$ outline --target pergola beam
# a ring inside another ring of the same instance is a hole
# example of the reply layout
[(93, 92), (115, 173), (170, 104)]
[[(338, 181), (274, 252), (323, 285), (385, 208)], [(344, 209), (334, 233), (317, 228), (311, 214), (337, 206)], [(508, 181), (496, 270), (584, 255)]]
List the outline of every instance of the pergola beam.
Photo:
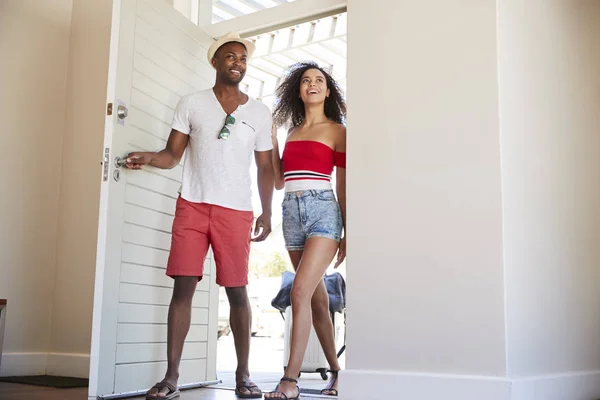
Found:
[[(259, 58), (263, 59), (272, 55), (277, 54), (284, 54), (291, 50), (300, 50), (308, 46), (317, 44), (322, 45), (327, 45), (328, 41), (335, 39), (340, 39), (347, 35), (345, 33), (331, 37), (326, 37), (319, 40), (315, 40), (308, 42), (301, 43), (291, 47), (287, 47), (274, 51), (267, 53), (261, 54), (254, 57), (255, 59)], [(333, 52), (339, 56), (344, 56), (338, 52), (334, 49), (327, 47), (327, 49)]]
[(213, 3), (213, 7), (221, 10), (237, 18), (244, 16), (243, 12), (235, 8), (230, 6), (229, 4), (221, 2), (217, 3)]
[(196, 23), (200, 26), (210, 24), (212, 23), (213, 9), (213, 0), (198, 0), (193, 3), (192, 9), (196, 17)]
[(204, 25), (200, 26), (208, 35), (216, 39), (229, 32), (234, 31), (245, 37), (250, 37), (279, 29), (345, 12), (347, 8), (347, 0), (297, 0), (292, 2), (269, 8), (246, 15), (214, 24)]

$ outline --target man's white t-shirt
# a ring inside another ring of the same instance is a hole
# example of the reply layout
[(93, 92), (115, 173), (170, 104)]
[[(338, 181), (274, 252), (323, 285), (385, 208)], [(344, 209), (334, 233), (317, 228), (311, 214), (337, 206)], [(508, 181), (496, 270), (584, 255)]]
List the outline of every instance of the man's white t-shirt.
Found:
[(235, 119), (235, 124), (227, 126), (232, 134), (226, 139), (219, 139), (218, 137), (227, 116), (216, 96), (211, 88), (184, 96), (180, 99), (174, 114), (172, 128), (190, 136), (185, 156), (180, 194), (183, 199), (191, 202), (212, 204), (236, 210), (253, 211), (250, 168), (254, 151), (267, 151), (273, 148), (271, 136), (272, 118), (271, 113), (267, 106), (251, 98), (245, 104), (241, 105), (231, 114)]

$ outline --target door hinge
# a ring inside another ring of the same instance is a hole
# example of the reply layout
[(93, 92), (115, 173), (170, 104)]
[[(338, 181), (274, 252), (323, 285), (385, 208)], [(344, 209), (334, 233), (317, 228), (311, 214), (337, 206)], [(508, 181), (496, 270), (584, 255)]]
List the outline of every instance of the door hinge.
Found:
[(113, 103), (108, 103), (107, 108), (107, 115), (110, 116), (112, 115), (113, 109)]

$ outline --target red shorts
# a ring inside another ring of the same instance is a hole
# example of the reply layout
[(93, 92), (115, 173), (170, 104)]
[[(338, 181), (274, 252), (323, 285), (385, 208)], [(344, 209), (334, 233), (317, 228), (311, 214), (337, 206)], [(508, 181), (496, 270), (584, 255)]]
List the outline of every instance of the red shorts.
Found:
[(197, 276), (200, 280), (203, 275), (204, 262), (210, 245), (213, 251), (216, 268), (216, 281), (218, 285), (226, 287), (237, 287), (246, 286), (248, 282), (248, 268), (251, 232), (253, 221), (253, 212), (235, 210), (205, 203), (193, 203), (179, 197), (176, 204), (176, 209), (172, 232), (171, 248), (166, 273), (169, 277), (182, 276)]

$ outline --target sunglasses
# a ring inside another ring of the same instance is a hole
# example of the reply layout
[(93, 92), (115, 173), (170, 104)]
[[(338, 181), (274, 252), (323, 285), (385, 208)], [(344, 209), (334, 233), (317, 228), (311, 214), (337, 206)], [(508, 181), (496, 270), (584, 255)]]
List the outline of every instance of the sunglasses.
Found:
[(230, 133), (229, 127), (234, 125), (236, 120), (235, 119), (232, 115), (228, 114), (225, 120), (225, 122), (218, 136), (218, 139), (226, 139), (230, 136), (231, 132)]

